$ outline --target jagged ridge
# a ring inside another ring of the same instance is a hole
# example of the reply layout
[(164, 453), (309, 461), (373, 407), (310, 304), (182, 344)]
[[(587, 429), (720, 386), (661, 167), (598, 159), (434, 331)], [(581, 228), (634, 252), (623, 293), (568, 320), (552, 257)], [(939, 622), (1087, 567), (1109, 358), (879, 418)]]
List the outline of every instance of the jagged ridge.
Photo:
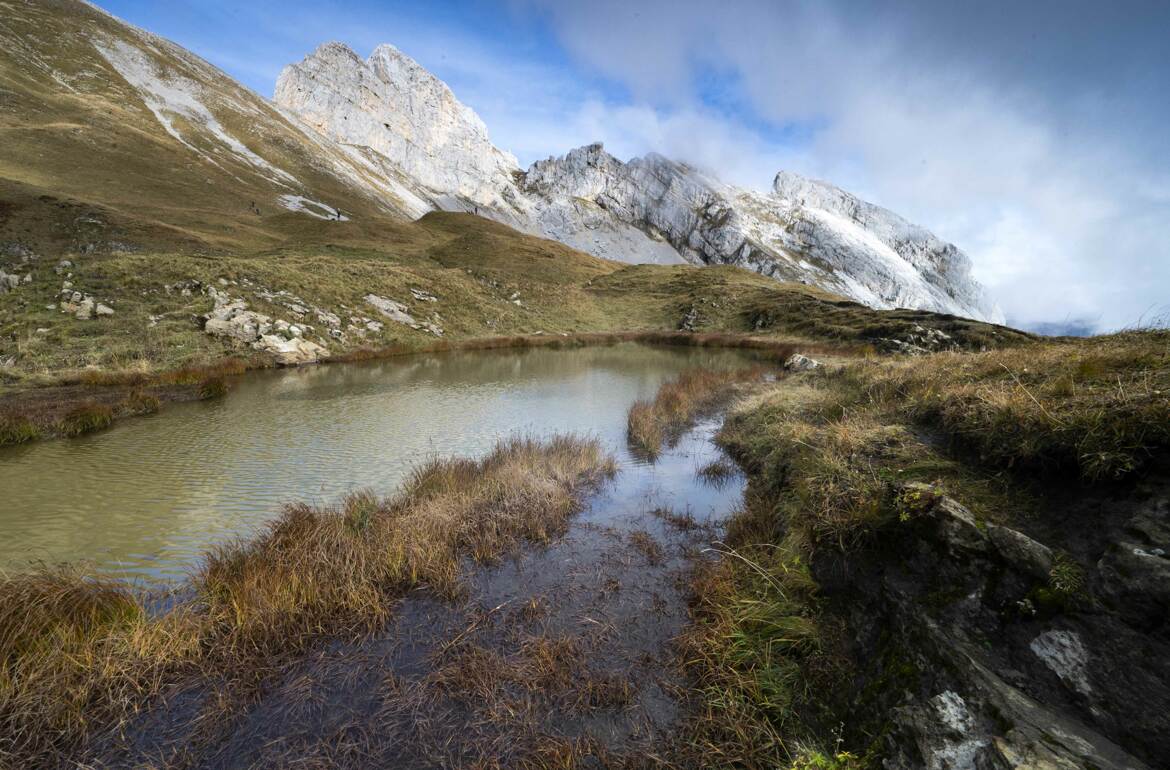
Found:
[(826, 183), (780, 171), (769, 195), (727, 185), (693, 168), (654, 154), (622, 163), (596, 143), (535, 164), (523, 172), (515, 159), (492, 144), (483, 123), (444, 83), (392, 46), (382, 45), (365, 61), (341, 43), (330, 43), (280, 73), (275, 101), (336, 142), (377, 152), (419, 183), (434, 207), (450, 210), (471, 210), (600, 256), (632, 262), (678, 262), (734, 264), (783, 280), (808, 282), (876, 308), (911, 307), (1000, 322), (1003, 314), (971, 275), (970, 260), (959, 249), (894, 214)]

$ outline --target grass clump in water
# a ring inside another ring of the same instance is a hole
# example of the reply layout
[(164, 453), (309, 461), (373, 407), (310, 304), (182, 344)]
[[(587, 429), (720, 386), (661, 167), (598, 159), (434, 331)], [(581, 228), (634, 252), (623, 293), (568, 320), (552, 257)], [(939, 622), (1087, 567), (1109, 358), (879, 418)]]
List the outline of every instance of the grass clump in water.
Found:
[(69, 437), (77, 436), (103, 429), (112, 424), (114, 417), (112, 408), (107, 405), (94, 402), (86, 402), (69, 411), (61, 420), (58, 425), (58, 431), (63, 435)]
[(723, 396), (727, 394), (732, 385), (760, 378), (763, 372), (759, 367), (726, 370), (704, 369), (690, 369), (661, 386), (653, 400), (640, 400), (631, 407), (627, 416), (627, 435), (630, 446), (637, 453), (652, 460), (658, 456), (664, 443), (675, 439), (703, 410), (708, 409)]
[(412, 587), (426, 586), (448, 596), (457, 592), (461, 557), (489, 563), (518, 547), (521, 542), (543, 543), (563, 532), (571, 515), (579, 509), (579, 492), (614, 473), (614, 464), (596, 441), (558, 436), (544, 443), (529, 439), (505, 440), (483, 460), (436, 460), (416, 470), (400, 495), (380, 503), (367, 493), (348, 497), (340, 507), (287, 506), (284, 515), (259, 539), (213, 551), (195, 584), (210, 613), (250, 644), (279, 645), (288, 634), (305, 627), (356, 627), (384, 621), (393, 597)]
[(707, 483), (716, 486), (724, 484), (736, 474), (737, 470), (734, 464), (726, 460), (718, 459), (707, 464), (700, 468), (697, 472), (700, 478)]
[(131, 414), (144, 415), (157, 413), (160, 408), (160, 400), (155, 396), (141, 390), (134, 390), (124, 400), (122, 404), (122, 409)]
[(16, 414), (0, 413), (0, 446), (20, 444), (35, 440), (40, 437), (41, 433), (37, 426), (25, 417)]
[(221, 377), (215, 376), (203, 380), (198, 386), (198, 395), (201, 400), (209, 400), (223, 397), (227, 394), (228, 390), (225, 380)]

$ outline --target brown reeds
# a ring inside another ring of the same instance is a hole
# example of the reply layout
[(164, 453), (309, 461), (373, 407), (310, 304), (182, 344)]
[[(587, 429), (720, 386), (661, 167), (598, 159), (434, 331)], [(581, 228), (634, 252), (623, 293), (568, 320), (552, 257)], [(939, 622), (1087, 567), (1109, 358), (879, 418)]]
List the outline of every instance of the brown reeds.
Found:
[(656, 458), (665, 443), (674, 439), (703, 411), (710, 408), (724, 396), (729, 394), (733, 385), (763, 377), (764, 370), (760, 366), (736, 369), (690, 369), (662, 385), (653, 400), (641, 400), (632, 405), (627, 416), (627, 437), (631, 447), (637, 454), (652, 460)]
[(0, 763), (29, 766), (76, 762), (93, 736), (111, 728), (166, 687), (199, 675), (246, 675), (320, 637), (371, 630), (388, 617), (398, 597), (409, 589), (426, 588), (448, 595), (458, 592), (461, 560), (492, 561), (528, 542), (544, 542), (564, 531), (586, 490), (614, 473), (614, 463), (595, 440), (560, 435), (545, 441), (521, 438), (503, 441), (483, 460), (435, 460), (417, 469), (399, 495), (383, 501), (368, 493), (352, 495), (335, 507), (292, 506), (258, 538), (217, 548), (193, 578), (184, 599), (162, 614), (148, 616), (142, 598), (123, 584), (92, 579), (77, 572), (47, 569), (0, 579)]

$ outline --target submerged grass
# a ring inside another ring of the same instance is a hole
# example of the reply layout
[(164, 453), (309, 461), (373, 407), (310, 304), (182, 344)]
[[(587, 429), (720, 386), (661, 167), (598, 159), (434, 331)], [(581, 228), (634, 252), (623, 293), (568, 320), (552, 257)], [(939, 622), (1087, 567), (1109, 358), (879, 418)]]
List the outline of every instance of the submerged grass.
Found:
[(401, 494), (383, 501), (368, 493), (352, 495), (336, 507), (289, 506), (282, 517), (258, 538), (214, 550), (191, 584), (191, 597), (158, 616), (149, 617), (141, 598), (123, 584), (92, 579), (77, 572), (48, 569), (0, 579), (0, 764), (41, 765), (75, 761), (85, 755), (87, 741), (112, 727), (167, 686), (196, 675), (245, 677), (271, 660), (300, 649), (313, 638), (372, 629), (388, 617), (396, 598), (412, 588), (426, 587), (443, 594), (457, 593), (461, 559), (495, 560), (526, 542), (545, 542), (564, 530), (585, 489), (612, 475), (615, 466), (596, 441), (561, 435), (545, 441), (514, 439), (502, 442), (483, 460), (436, 460), (418, 468)]

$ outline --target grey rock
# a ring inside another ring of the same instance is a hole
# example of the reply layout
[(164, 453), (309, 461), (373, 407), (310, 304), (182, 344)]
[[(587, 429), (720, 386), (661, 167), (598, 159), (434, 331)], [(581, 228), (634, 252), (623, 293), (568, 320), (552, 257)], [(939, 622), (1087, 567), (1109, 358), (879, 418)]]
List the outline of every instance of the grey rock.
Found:
[(328, 349), (311, 341), (301, 338), (287, 339), (277, 335), (264, 335), (256, 342), (255, 347), (258, 351), (271, 354), (279, 365), (286, 366), (294, 366), (318, 362), (329, 355)]
[(1058, 630), (1048, 630), (1036, 637), (1029, 645), (1031, 651), (1067, 685), (1082, 695), (1088, 696), (1093, 693), (1088, 677), (1088, 668), (1089, 654), (1079, 635), (1072, 631)]
[(1029, 574), (1038, 580), (1047, 580), (1054, 564), (1054, 554), (1050, 548), (1016, 530), (990, 523), (987, 527), (987, 535), (1002, 558), (1021, 571)]
[(796, 352), (786, 360), (783, 365), (786, 370), (796, 372), (813, 370), (823, 366), (820, 362)]

